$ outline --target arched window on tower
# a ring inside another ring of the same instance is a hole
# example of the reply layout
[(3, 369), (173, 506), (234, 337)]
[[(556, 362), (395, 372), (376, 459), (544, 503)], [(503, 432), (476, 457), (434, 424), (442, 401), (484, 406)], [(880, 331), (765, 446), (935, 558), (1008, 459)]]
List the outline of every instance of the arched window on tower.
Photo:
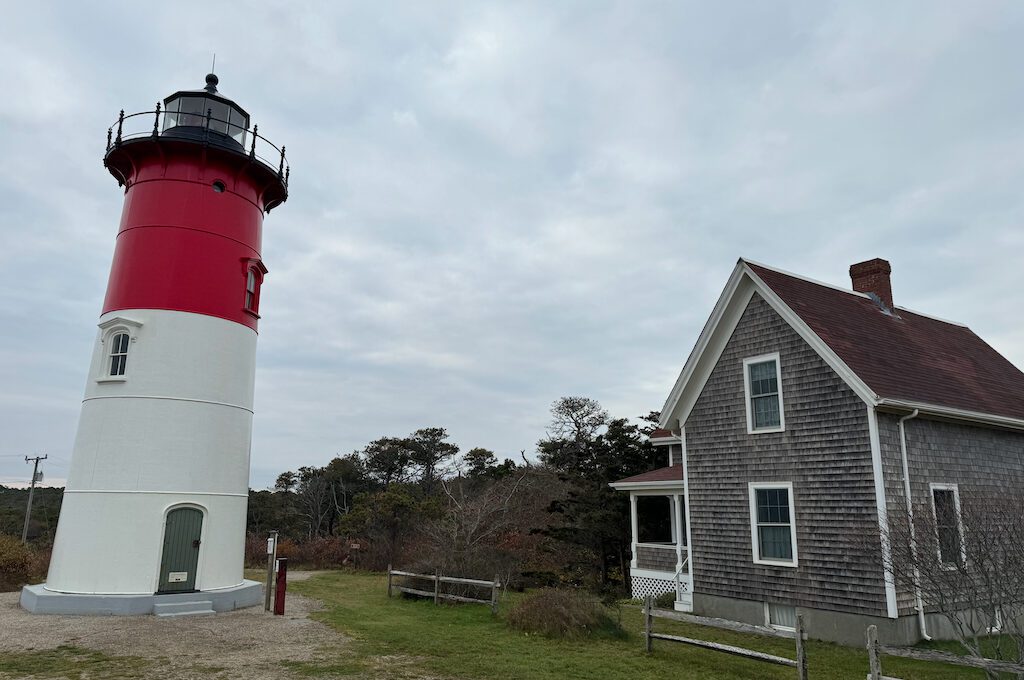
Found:
[[(98, 324), (101, 331), (99, 339), (100, 345), (100, 354), (96, 363), (98, 374), (95, 379), (100, 383), (121, 383), (126, 381), (128, 373), (128, 360), (131, 348), (137, 340), (138, 334), (143, 324), (138, 320), (121, 316), (114, 316)], [(138, 362), (133, 358), (133, 364)]]
[(129, 334), (124, 331), (114, 332), (110, 339), (109, 360), (109, 370), (108, 375), (111, 377), (125, 376), (129, 348), (130, 338)]

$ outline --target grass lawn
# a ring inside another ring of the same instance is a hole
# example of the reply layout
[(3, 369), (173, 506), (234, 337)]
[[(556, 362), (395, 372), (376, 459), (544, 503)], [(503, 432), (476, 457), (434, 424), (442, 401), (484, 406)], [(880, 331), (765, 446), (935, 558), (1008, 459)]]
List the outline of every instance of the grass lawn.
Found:
[[(379, 574), (333, 572), (289, 585), (289, 589), (322, 600), (328, 609), (314, 616), (356, 639), (349, 654), (316, 662), (288, 666), (308, 676), (403, 678), (432, 677), (467, 679), (564, 680), (568, 679), (635, 680), (701, 678), (725, 680), (795, 678), (795, 670), (680, 644), (656, 641), (653, 654), (644, 653), (641, 612), (636, 606), (622, 606), (622, 623), (629, 635), (626, 639), (601, 638), (570, 642), (528, 636), (508, 629), (504, 619), (507, 601), (496, 619), (485, 605), (436, 606), (431, 602), (386, 597), (386, 578)], [(813, 641), (808, 643), (809, 674), (812, 679), (864, 679), (868, 671), (866, 651)], [(725, 643), (795, 658), (793, 642), (656, 619), (657, 631)], [(934, 680), (985, 677), (980, 671), (887, 657), (883, 661), (884, 674), (909, 680)]]
[(18, 678), (56, 678), (75, 680), (84, 680), (97, 677), (112, 680), (118, 679), (129, 680), (142, 677), (153, 664), (148, 660), (131, 656), (111, 656), (95, 651), (72, 646), (60, 646), (55, 649), (43, 651), (11, 652), (0, 652), (0, 676)]

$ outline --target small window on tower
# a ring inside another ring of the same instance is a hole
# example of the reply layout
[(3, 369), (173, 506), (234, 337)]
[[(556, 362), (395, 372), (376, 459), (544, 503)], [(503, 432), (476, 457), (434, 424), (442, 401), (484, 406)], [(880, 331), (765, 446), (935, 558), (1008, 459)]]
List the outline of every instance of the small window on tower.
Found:
[(124, 376), (126, 371), (126, 365), (130, 340), (129, 334), (125, 332), (119, 332), (110, 337), (109, 361), (109, 376), (113, 377)]
[(259, 289), (261, 281), (261, 277), (254, 266), (248, 269), (247, 275), (245, 299), (245, 309), (254, 314), (258, 313), (259, 295)]
[[(98, 324), (101, 334), (99, 338), (96, 359), (94, 369), (97, 373), (96, 379), (97, 383), (124, 383), (127, 379), (127, 362), (130, 349), (134, 344), (138, 336), (138, 331), (144, 325), (140, 321), (130, 318), (119, 316), (114, 316)], [(137, 362), (137, 356), (133, 363)]]

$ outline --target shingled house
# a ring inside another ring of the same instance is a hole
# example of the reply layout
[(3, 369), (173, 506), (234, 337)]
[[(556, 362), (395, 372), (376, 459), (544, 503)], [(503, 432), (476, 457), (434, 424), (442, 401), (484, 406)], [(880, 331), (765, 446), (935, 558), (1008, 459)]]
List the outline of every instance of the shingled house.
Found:
[[(959, 506), (961, 497), (1024, 486), (1024, 374), (965, 326), (893, 305), (889, 263), (879, 258), (851, 266), (852, 292), (740, 259), (665, 404), (652, 443), (664, 448), (666, 467), (611, 484), (630, 495), (633, 539), (631, 585), (634, 597), (676, 591), (676, 609), (747, 622), (791, 628), (799, 612), (813, 637), (861, 645), (867, 624), (878, 624), (880, 638), (903, 645), (943, 633), (941, 616), (917, 609), (915, 594), (897, 584), (883, 557), (887, 541), (865, 544), (864, 537), (886, 535), (888, 518), (925, 502), (939, 516)], [(950, 535), (947, 545), (962, 545), (963, 535)]]

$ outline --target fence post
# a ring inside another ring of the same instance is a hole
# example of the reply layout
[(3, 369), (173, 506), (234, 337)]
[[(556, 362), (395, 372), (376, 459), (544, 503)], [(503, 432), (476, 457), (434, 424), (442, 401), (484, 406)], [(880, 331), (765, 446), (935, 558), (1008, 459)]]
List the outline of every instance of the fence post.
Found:
[(644, 598), (644, 614), (645, 628), (646, 650), (649, 654), (652, 650), (652, 635), (653, 619), (652, 612), (653, 600), (652, 596), (649, 595)]
[(874, 624), (867, 628), (867, 647), (869, 659), (869, 676), (870, 680), (882, 680), (882, 673), (878, 649), (877, 628)]
[(804, 642), (804, 629), (802, 615), (796, 616), (796, 626), (795, 635), (796, 639), (797, 669), (797, 674), (798, 680), (808, 680), (808, 674), (806, 652)]
[(491, 609), (492, 615), (496, 615), (498, 610), (497, 599), (497, 595), (498, 581), (499, 575), (495, 574), (492, 582), (491, 595)]
[(388, 566), (387, 579), (387, 592), (388, 598), (392, 598), (392, 577), (393, 579), (392, 570), (392, 566), (389, 562)]
[(439, 604), (440, 596), (440, 570), (435, 570), (434, 580), (435, 584), (434, 591), (434, 603), (435, 605)]

